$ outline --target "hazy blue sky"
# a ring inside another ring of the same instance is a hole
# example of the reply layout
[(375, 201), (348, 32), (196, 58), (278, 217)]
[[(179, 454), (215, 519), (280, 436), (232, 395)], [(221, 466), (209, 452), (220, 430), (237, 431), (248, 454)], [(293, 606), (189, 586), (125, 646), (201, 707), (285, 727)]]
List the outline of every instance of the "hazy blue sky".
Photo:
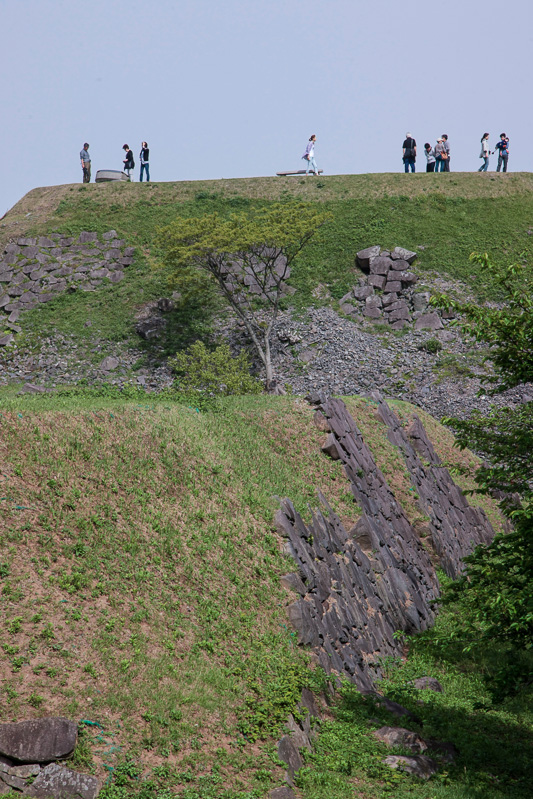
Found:
[[(152, 179), (163, 181), (268, 175), (282, 169), (299, 168), (306, 141), (313, 132), (317, 135), (316, 159), (327, 174), (401, 171), (401, 142), (409, 129), (420, 145), (448, 132), (452, 151), (452, 170), (462, 171), (478, 169), (481, 134), (489, 130), (493, 145), (503, 130), (511, 137), (509, 170), (530, 170), (533, 160), (531, 141), (531, 91), (533, 15), (532, 0), (370, 0), (151, 0), (0, 0), (2, 40), (0, 59), (2, 79), (2, 172), (0, 180), (0, 215), (33, 187), (81, 181), (78, 153), (84, 141), (89, 141), (93, 168), (121, 169), (124, 142), (131, 144), (137, 162), (141, 139), (149, 141)], [(425, 159), (419, 158), (418, 167), (425, 170)]]

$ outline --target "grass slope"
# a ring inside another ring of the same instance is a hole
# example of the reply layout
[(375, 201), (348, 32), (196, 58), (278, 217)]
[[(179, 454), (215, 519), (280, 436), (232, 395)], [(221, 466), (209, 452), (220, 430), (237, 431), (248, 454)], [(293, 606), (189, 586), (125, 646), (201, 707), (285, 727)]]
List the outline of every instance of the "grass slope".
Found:
[[(110, 779), (103, 797), (122, 799), (130, 796), (228, 799), (262, 797), (281, 780), (282, 772), (275, 755), (275, 739), (303, 684), (320, 685), (287, 625), (286, 606), (293, 598), (282, 589), (279, 576), (293, 569), (271, 524), (279, 496), (289, 496), (305, 517), (321, 489), (348, 527), (359, 515), (341, 466), (320, 454), (323, 435), (312, 425), (312, 410), (299, 399), (262, 397), (227, 400), (211, 413), (165, 402), (41, 396), (5, 401), (0, 407), (1, 504), (3, 517), (0, 539), (1, 716), (3, 721), (58, 713), (79, 720), (84, 735), (74, 765)], [(374, 402), (353, 398), (350, 407), (412, 522), (421, 519), (407, 476), (376, 415)], [(435, 423), (431, 432), (440, 455), (470, 486), (475, 459), (453, 449), (453, 438)], [(373, 790), (360, 796), (379, 796), (388, 783), (378, 762), (382, 752), (367, 735), (360, 743), (371, 759), (361, 761), (361, 776)], [(306, 772), (304, 796), (338, 797), (337, 788), (317, 793), (316, 780), (335, 785), (330, 766), (318, 763), (316, 772)], [(404, 415), (412, 411), (403, 402), (397, 406)], [(451, 780), (462, 784), (461, 768)]]

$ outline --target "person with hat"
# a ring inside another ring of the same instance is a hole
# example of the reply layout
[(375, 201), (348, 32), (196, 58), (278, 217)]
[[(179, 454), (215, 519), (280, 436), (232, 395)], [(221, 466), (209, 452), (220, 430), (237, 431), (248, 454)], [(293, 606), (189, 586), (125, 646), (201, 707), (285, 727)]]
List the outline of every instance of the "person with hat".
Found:
[(412, 134), (408, 132), (402, 146), (403, 150), (402, 158), (404, 165), (405, 173), (409, 173), (409, 168), (413, 174), (416, 170), (415, 166), (416, 158), (416, 140), (410, 135)]

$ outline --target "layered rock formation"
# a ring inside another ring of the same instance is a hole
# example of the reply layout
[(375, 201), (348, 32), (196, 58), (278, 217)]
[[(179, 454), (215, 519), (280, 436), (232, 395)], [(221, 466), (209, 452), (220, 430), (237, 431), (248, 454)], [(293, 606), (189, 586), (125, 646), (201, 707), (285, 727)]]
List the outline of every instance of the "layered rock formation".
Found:
[(442, 466), (418, 420), (406, 432), (384, 401), (378, 401), (378, 412), (388, 427), (390, 440), (399, 447), (420, 497), (421, 507), (427, 511), (429, 543), (423, 542), (399, 505), (344, 403), (338, 399), (330, 399), (320, 405), (321, 423), (331, 431), (323, 449), (330, 456), (341, 460), (355, 498), (363, 513), (352, 531), (346, 530), (323, 496), (310, 524), (306, 524), (288, 499), (284, 500), (276, 518), (278, 529), (287, 541), (287, 549), (298, 566), (297, 571), (284, 577), (284, 584), (301, 595), (289, 608), (289, 616), (302, 644), (311, 647), (325, 671), (347, 675), (361, 690), (372, 690), (375, 679), (381, 676), (380, 658), (402, 654), (403, 645), (398, 639), (397, 632), (409, 634), (426, 629), (433, 622), (434, 610), (432, 603), (438, 596), (438, 586), (433, 559), (452, 577), (462, 570), (462, 558), (479, 543), (488, 543), (495, 533), (484, 513), (471, 507), (447, 470)]

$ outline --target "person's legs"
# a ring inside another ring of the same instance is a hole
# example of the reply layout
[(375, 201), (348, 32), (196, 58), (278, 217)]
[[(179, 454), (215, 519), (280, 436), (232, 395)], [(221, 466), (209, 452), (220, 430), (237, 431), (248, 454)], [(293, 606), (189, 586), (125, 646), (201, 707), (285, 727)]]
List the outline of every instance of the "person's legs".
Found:
[(449, 157), (443, 161), (444, 169), (445, 172), (450, 172), (450, 161)]
[(499, 172), (500, 172), (503, 160), (501, 155), (499, 152), (498, 159), (497, 167), (496, 171)]
[(433, 163), (428, 163), (426, 168), (426, 172), (434, 172), (435, 170), (435, 162), (431, 162)]
[(409, 169), (409, 164), (408, 159), (404, 158), (403, 160), (404, 164), (404, 169), (405, 173), (408, 173)]
[(151, 182), (150, 181), (149, 164), (147, 163), (143, 166), (145, 166), (146, 174), (146, 178), (147, 182)]
[(503, 172), (507, 172), (508, 156), (503, 156)]
[(143, 174), (145, 166), (145, 165), (141, 163), (140, 168), (140, 172), (139, 181), (142, 182), (143, 182)]
[(411, 159), (411, 172), (414, 173), (416, 172), (416, 166), (415, 159)]
[(318, 175), (318, 168), (314, 157), (310, 157), (309, 164), (311, 168), (311, 171), (316, 175)]

